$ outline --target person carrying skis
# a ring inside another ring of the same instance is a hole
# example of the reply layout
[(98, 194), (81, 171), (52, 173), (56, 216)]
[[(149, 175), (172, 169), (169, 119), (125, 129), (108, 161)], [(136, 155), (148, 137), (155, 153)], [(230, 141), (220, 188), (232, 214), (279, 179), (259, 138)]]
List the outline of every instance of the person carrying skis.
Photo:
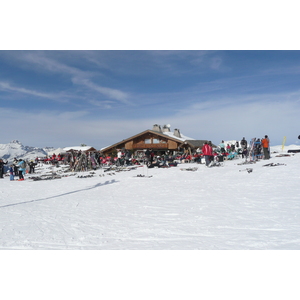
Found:
[(269, 147), (269, 139), (267, 135), (264, 136), (266, 137), (262, 139), (261, 142), (263, 149), (264, 159), (268, 159), (270, 158)]

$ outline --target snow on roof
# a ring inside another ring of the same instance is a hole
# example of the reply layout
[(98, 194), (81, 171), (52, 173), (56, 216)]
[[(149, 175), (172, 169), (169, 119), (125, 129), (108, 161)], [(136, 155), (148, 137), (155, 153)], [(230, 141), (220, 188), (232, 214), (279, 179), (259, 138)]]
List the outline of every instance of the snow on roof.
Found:
[(64, 148), (58, 148), (52, 151), (47, 152), (48, 155), (51, 155), (56, 154), (57, 155), (65, 151)]
[(180, 133), (180, 136), (182, 137), (179, 137), (175, 136), (173, 132), (162, 132), (162, 134), (169, 136), (169, 137), (177, 139), (183, 142), (187, 140), (195, 140), (195, 139), (188, 137)]
[(62, 149), (65, 151), (73, 150), (78, 151), (86, 151), (94, 147), (88, 146), (75, 146), (73, 147), (66, 147)]

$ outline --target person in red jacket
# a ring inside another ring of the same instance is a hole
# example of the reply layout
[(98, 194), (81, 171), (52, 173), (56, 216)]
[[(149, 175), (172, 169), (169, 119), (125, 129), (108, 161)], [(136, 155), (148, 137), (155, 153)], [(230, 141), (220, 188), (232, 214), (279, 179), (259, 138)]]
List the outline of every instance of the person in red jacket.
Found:
[(213, 156), (213, 150), (211, 145), (207, 142), (205, 142), (203, 147), (202, 148), (202, 152), (205, 158), (205, 162), (206, 166), (210, 166), (209, 165), (211, 161), (211, 156)]

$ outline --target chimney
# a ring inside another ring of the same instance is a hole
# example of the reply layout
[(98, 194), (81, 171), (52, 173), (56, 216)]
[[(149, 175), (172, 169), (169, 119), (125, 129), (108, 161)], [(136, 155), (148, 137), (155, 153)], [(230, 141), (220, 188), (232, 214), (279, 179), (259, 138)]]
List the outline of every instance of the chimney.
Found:
[(161, 133), (162, 132), (161, 127), (160, 125), (156, 124), (154, 126), (153, 124), (153, 129), (151, 130), (156, 131)]
[(170, 125), (164, 125), (162, 131), (165, 132), (170, 132)]
[(178, 129), (174, 129), (174, 136), (181, 138), (180, 130)]

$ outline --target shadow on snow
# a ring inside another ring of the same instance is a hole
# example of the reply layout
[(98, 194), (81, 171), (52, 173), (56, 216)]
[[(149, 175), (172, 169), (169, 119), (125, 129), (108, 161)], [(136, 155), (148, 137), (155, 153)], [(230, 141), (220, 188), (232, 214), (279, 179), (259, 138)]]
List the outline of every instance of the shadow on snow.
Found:
[(59, 195), (49, 197), (35, 200), (31, 200), (22, 202), (14, 203), (0, 206), (0, 208), (2, 208), (19, 205), (24, 204), (41, 201), (47, 200), (60, 197), (63, 196), (72, 194), (84, 191), (89, 190), (106, 185), (115, 183), (118, 182), (113, 179), (113, 180), (104, 182), (105, 183), (99, 183), (91, 187), (83, 189), (70, 192)]

